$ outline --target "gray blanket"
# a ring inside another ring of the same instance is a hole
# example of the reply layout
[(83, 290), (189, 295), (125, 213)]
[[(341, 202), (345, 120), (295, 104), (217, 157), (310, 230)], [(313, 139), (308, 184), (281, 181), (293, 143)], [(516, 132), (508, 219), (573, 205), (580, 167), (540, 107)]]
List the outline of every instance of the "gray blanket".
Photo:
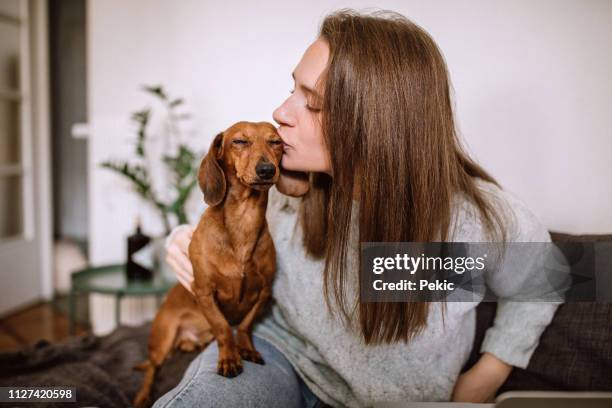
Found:
[[(0, 353), (0, 386), (55, 386), (76, 387), (77, 406), (120, 407), (131, 406), (131, 402), (142, 382), (143, 372), (133, 369), (133, 366), (145, 360), (150, 323), (137, 327), (120, 327), (107, 336), (99, 337), (90, 334), (71, 338), (61, 343), (51, 344), (45, 340), (41, 340), (35, 345), (17, 352)], [(198, 353), (185, 353), (177, 350), (169, 358), (159, 371), (153, 390), (153, 401), (178, 384), (191, 361)], [(50, 407), (67, 406), (67, 403), (37, 403), (37, 407), (46, 406)]]

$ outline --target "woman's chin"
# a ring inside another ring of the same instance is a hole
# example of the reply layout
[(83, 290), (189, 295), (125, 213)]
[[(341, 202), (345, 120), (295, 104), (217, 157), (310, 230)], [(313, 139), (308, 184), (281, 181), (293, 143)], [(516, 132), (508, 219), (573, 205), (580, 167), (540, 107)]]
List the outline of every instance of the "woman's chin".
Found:
[(293, 171), (303, 171), (299, 165), (297, 167), (295, 163), (293, 163), (291, 159), (287, 159), (287, 154), (285, 153), (282, 157), (280, 164), (280, 165), (284, 170)]

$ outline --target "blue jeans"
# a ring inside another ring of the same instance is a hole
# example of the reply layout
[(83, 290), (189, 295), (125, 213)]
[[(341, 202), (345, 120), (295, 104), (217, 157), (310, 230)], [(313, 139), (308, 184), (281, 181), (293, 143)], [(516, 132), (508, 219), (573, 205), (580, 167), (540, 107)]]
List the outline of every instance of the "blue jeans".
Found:
[(256, 407), (311, 408), (325, 406), (312, 392), (297, 374), (289, 362), (280, 351), (267, 341), (253, 334), (253, 342), (256, 349), (265, 361), (264, 365), (258, 364), (243, 360), (243, 370), (241, 374), (232, 378), (227, 378), (217, 374), (218, 345), (215, 340), (191, 362), (181, 381), (176, 387), (165, 394), (154, 403), (153, 408), (178, 407)]

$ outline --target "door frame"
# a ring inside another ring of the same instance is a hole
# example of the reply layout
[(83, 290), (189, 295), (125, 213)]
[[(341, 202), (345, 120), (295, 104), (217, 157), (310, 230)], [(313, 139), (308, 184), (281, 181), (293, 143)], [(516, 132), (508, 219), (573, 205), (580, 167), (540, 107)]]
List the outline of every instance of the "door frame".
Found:
[(21, 0), (27, 8), (27, 15), (24, 19), (26, 26), (21, 45), (25, 51), (22, 62), (25, 66), (21, 92), (24, 97), (29, 99), (29, 103), (22, 105), (21, 113), (22, 133), (22, 181), (23, 229), (20, 235), (3, 239), (0, 243), (0, 253), (7, 254), (23, 245), (31, 244), (34, 249), (38, 272), (37, 279), (38, 286), (35, 291), (37, 296), (26, 299), (8, 310), (1, 310), (0, 314), (5, 315), (41, 300), (51, 300), (54, 294), (53, 279), (53, 243), (52, 216), (50, 116), (50, 96), (48, 42), (47, 0)]
[(32, 129), (33, 149), (34, 195), (37, 205), (35, 209), (39, 242), (39, 256), (41, 291), (42, 300), (51, 300), (54, 294), (53, 273), (53, 217), (52, 180), (50, 122), (50, 80), (48, 17), (48, 1), (28, 0), (30, 9), (30, 34), (32, 70), (31, 74), (32, 110)]

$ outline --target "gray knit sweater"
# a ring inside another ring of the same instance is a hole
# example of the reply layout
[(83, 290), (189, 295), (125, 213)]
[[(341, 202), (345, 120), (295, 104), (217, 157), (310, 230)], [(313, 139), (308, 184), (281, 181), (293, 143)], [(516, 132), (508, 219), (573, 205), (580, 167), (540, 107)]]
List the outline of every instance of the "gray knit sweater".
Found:
[[(281, 350), (307, 384), (320, 399), (333, 406), (365, 407), (384, 402), (413, 401), (448, 401), (458, 376), (471, 351), (475, 332), (475, 308), (478, 302), (448, 302), (445, 321), (443, 326), (439, 303), (433, 303), (426, 329), (408, 344), (400, 343), (391, 345), (365, 346), (357, 334), (329, 315), (324, 302), (322, 273), (325, 262), (308, 256), (302, 245), (302, 232), (297, 220), (299, 199), (283, 196), (274, 187), (271, 191), (267, 216), (277, 255), (277, 273), (273, 289), (274, 302), (269, 315), (255, 325), (254, 334), (264, 338)], [(494, 324), (487, 332), (480, 352), (489, 352), (513, 366), (525, 368), (538, 343), (539, 337), (554, 315), (558, 303), (521, 303), (500, 301)], [(511, 242), (550, 242), (550, 234), (520, 199), (490, 183), (478, 180), (479, 187), (500, 207), (507, 218)], [(460, 196), (453, 203), (454, 223), (450, 241), (465, 242), (482, 242), (486, 240), (480, 219), (474, 206)], [(358, 226), (356, 215), (359, 205), (354, 200), (351, 230), (351, 242), (355, 256), (349, 260), (356, 275), (359, 244), (357, 237)], [(516, 278), (504, 275), (504, 271), (500, 270), (488, 277), (491, 286), (503, 287), (505, 281)], [(525, 275), (539, 272), (526, 270)], [(354, 280), (350, 284), (356, 287), (358, 281)]]

